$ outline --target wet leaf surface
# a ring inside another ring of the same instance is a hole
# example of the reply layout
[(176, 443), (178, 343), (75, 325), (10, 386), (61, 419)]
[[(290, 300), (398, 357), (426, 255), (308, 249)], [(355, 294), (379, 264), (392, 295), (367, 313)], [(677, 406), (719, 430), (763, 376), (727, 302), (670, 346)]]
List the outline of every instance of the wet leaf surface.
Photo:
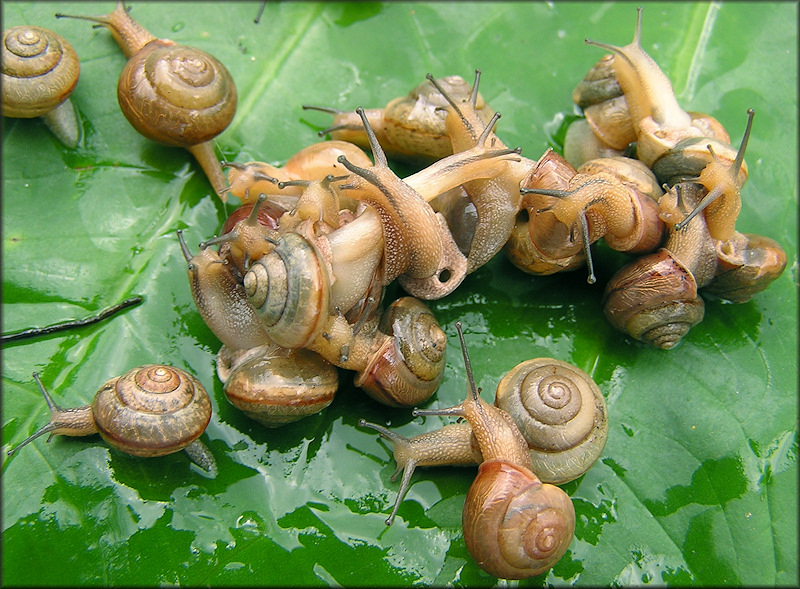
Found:
[[(70, 40), (82, 61), (81, 80), (74, 95), (85, 137), (73, 152), (60, 146), (39, 121), (3, 119), (3, 333), (86, 316), (137, 293), (145, 303), (101, 324), (3, 347), (3, 449), (14, 446), (48, 420), (46, 407), (30, 375), (36, 370), (64, 407), (88, 403), (102, 382), (139, 364), (161, 361), (193, 371), (209, 389), (215, 412), (205, 437), (218, 462), (219, 476), (209, 480), (181, 454), (140, 460), (111, 450), (99, 438), (38, 440), (2, 464), (3, 580), (9, 585), (136, 584), (361, 585), (494, 584), (469, 558), (461, 533), (459, 513), (475, 469), (421, 469), (391, 529), (383, 523), (398, 490), (389, 446), (356, 424), (361, 417), (412, 436), (447, 422), (447, 418), (412, 418), (410, 411), (381, 407), (352, 386), (352, 374), (342, 374), (336, 400), (324, 413), (268, 431), (228, 405), (213, 369), (214, 356), (220, 345), (194, 308), (175, 231), (183, 228), (191, 249), (218, 231), (226, 211), (187, 152), (154, 144), (138, 135), (121, 115), (115, 83), (126, 60), (107, 31), (80, 20), (55, 19), (53, 13), (96, 14), (113, 9), (112, 3), (2, 3), (4, 27), (27, 23), (50, 27)], [(522, 360), (547, 355), (575, 364), (593, 376), (606, 397), (610, 420), (608, 443), (599, 461), (585, 476), (565, 485), (578, 513), (575, 541), (552, 572), (519, 584), (795, 584), (797, 576), (797, 5), (789, 3), (730, 4), (646, 3), (643, 18), (643, 45), (672, 80), (683, 108), (707, 112), (722, 121), (738, 144), (750, 106), (757, 112), (747, 156), (750, 172), (737, 229), (771, 236), (789, 253), (788, 269), (770, 288), (742, 306), (706, 299), (706, 317), (676, 350), (653, 351), (618, 334), (605, 322), (600, 306), (602, 286), (628, 259), (599, 245), (597, 249), (598, 285), (588, 286), (582, 273), (536, 278), (522, 274), (500, 255), (466, 279), (455, 293), (430, 305), (449, 336), (445, 381), (428, 406), (447, 407), (463, 399), (465, 377), (453, 323), (462, 321), (479, 385), (488, 399), (505, 373)], [(481, 92), (502, 117), (497, 134), (535, 159), (551, 144), (564, 116), (572, 115), (571, 90), (601, 54), (584, 37), (624, 45), (632, 38), (636, 7), (626, 3), (268, 3), (257, 25), (258, 2), (213, 3), (133, 3), (131, 15), (157, 36), (200, 47), (224, 62), (237, 82), (240, 100), (235, 122), (216, 140), (217, 153), (226, 160), (284, 162), (329, 124), (329, 116), (300, 109), (302, 104), (379, 107), (422, 82), (426, 73), (470, 77), (476, 67), (482, 68)]]

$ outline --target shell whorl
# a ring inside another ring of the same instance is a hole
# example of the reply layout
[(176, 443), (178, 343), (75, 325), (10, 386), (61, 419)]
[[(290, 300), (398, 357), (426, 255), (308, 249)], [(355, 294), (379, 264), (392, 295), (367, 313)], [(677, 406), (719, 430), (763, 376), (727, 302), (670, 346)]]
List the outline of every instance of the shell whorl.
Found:
[(44, 28), (33, 26), (19, 26), (5, 31), (3, 35), (2, 60), (2, 108), (3, 116), (19, 118), (29, 118), (41, 116), (51, 111), (68, 98), (78, 82), (80, 68), (78, 58), (72, 46), (62, 37)]
[(92, 405), (93, 414), (100, 434), (111, 446), (135, 456), (160, 456), (176, 452), (186, 447), (202, 434), (211, 418), (211, 404), (207, 393), (202, 385), (195, 377), (184, 371), (173, 367), (161, 365), (146, 365), (134, 369), (123, 375), (109, 380), (99, 390)]
[(528, 442), (534, 470), (543, 481), (560, 484), (581, 476), (597, 459), (605, 446), (608, 425), (605, 401), (598, 387), (586, 373), (573, 365), (550, 358), (537, 358), (523, 362), (511, 370), (498, 385), (496, 404), (512, 416)]

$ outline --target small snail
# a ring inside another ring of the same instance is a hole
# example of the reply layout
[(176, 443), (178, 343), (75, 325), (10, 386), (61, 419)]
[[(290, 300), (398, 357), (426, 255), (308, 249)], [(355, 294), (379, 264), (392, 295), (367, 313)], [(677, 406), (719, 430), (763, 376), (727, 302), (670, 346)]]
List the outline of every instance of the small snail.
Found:
[[(430, 83), (430, 78), (416, 87), (406, 96), (394, 99), (383, 109), (366, 109), (365, 114), (385, 153), (391, 158), (401, 159), (415, 163), (430, 163), (454, 153), (445, 128), (446, 113), (443, 109), (448, 103), (441, 93), (439, 88), (443, 88), (457, 100), (469, 98), (474, 90), (459, 76), (448, 76), (436, 80), (436, 84)], [(320, 136), (330, 133), (333, 139), (351, 142), (365, 149), (370, 146), (362, 121), (351, 112), (329, 108), (304, 105), (304, 109), (320, 110), (334, 115), (333, 125), (319, 132)], [(492, 118), (493, 112), (477, 92), (474, 101), (477, 112), (485, 124)]]
[(2, 116), (20, 118), (40, 117), (62, 143), (73, 149), (80, 139), (80, 131), (74, 106), (69, 98), (77, 84), (80, 70), (78, 58), (72, 46), (62, 37), (47, 29), (34, 26), (17, 26), (3, 32), (2, 57)]
[(277, 427), (319, 412), (332, 402), (338, 386), (338, 370), (314, 352), (304, 349), (289, 350), (272, 344), (268, 344), (241, 352), (234, 352), (223, 345), (217, 356), (217, 374), (224, 385), (223, 389), (229, 402), (249, 417), (268, 427)]
[(532, 203), (532, 197), (522, 189), (537, 188), (551, 190), (566, 190), (577, 171), (567, 160), (549, 148), (531, 169), (526, 177), (522, 180), (520, 192), (523, 196), (513, 229), (503, 249), (508, 259), (518, 268), (527, 273), (535, 275), (548, 275), (558, 272), (574, 270), (583, 266), (586, 261), (583, 250), (560, 257), (553, 257), (552, 251), (564, 251), (571, 243), (570, 236), (561, 231), (558, 235), (554, 230), (559, 223), (555, 216), (545, 217), (551, 223), (543, 223), (543, 218)]
[(262, 162), (251, 162), (244, 164), (228, 162), (222, 166), (228, 168), (230, 186), (224, 190), (240, 199), (244, 204), (253, 202), (262, 193), (269, 195), (271, 200), (277, 202), (285, 208), (291, 209), (294, 204), (292, 199), (301, 195), (302, 187), (278, 187), (279, 182), (285, 183), (296, 180), (319, 180), (329, 175), (337, 176), (343, 174), (346, 170), (338, 161), (338, 156), (346, 155), (349, 161), (363, 167), (369, 167), (372, 162), (363, 150), (354, 144), (343, 141), (331, 140), (309, 145), (296, 153), (281, 168)]
[(715, 247), (702, 215), (694, 217), (683, 231), (674, 230), (674, 223), (685, 216), (684, 209), (696, 206), (705, 192), (701, 185), (692, 183), (675, 185), (660, 201), (661, 216), (667, 226), (669, 236), (664, 246), (654, 253), (638, 258), (621, 269), (611, 278), (605, 289), (603, 301), (604, 314), (613, 326), (638, 340), (663, 349), (672, 348), (685, 336), (689, 329), (700, 322), (704, 315), (704, 303), (697, 291), (713, 279), (717, 264)]
[(575, 511), (569, 496), (560, 488), (542, 481), (534, 474), (526, 441), (508, 413), (483, 401), (478, 394), (465, 345), (460, 321), (456, 325), (463, 351), (469, 389), (466, 400), (460, 405), (447, 409), (421, 412), (415, 410), (415, 414), (453, 415), (465, 418), (472, 428), (483, 458), (476, 478), (468, 491), (462, 516), (464, 539), (469, 553), (483, 570), (498, 578), (521, 579), (541, 574), (553, 567), (565, 553), (572, 540), (575, 527)]
[(248, 300), (243, 287), (230, 270), (230, 265), (212, 249), (207, 247), (203, 248), (194, 256), (190, 253), (182, 237), (182, 231), (177, 231), (182, 252), (187, 262), (187, 271), (190, 287), (195, 304), (205, 323), (223, 344), (234, 349), (247, 349), (270, 343), (270, 339), (258, 315)]
[(145, 457), (157, 457), (185, 450), (192, 460), (209, 473), (216, 473), (216, 464), (212, 455), (199, 439), (210, 421), (212, 409), (209, 397), (201, 383), (193, 375), (174, 367), (162, 365), (144, 365), (109, 380), (101, 386), (90, 405), (67, 409), (58, 407), (42, 384), (37, 373), (32, 374), (51, 411), (51, 421), (7, 453), (12, 454), (43, 434), (77, 436), (84, 436), (98, 433), (113, 447), (131, 455)]
[(272, 246), (267, 240), (278, 226), (280, 217), (285, 213), (284, 209), (271, 203), (266, 202), (266, 197), (263, 193), (254, 204), (243, 205), (235, 210), (226, 220), (222, 227), (220, 236), (205, 241), (199, 245), (204, 249), (211, 245), (220, 244), (220, 257), (230, 261), (241, 276), (248, 270), (252, 262), (264, 256), (272, 250)]
[(225, 130), (232, 120), (236, 110), (237, 94), (234, 82), (226, 68), (214, 57), (198, 49), (178, 44), (166, 39), (157, 39), (132, 19), (121, 0), (110, 14), (99, 16), (79, 16), (56, 14), (56, 18), (67, 17), (92, 21), (108, 28), (129, 60), (123, 69), (118, 84), (118, 100), (124, 115), (135, 129), (150, 140), (169, 146), (186, 147), (198, 161), (216, 192), (225, 200), (227, 183), (219, 161), (216, 156), (211, 140)]
[[(591, 259), (590, 244), (603, 237), (609, 246), (619, 251), (634, 252), (651, 251), (660, 244), (663, 233), (663, 224), (658, 215), (657, 199), (661, 192), (651, 172), (638, 160), (608, 158), (600, 162), (592, 160), (593, 167), (581, 169), (571, 179), (567, 191), (524, 187), (519, 190), (524, 194), (535, 195), (526, 207), (535, 210), (533, 225), (548, 228), (538, 246), (550, 258), (558, 259), (576, 254), (581, 245), (571, 237), (576, 234), (580, 236), (589, 271), (588, 283), (595, 283)], [(558, 224), (550, 220), (539, 221), (539, 216), (556, 217)], [(549, 200), (541, 200), (538, 195), (545, 196)], [(548, 247), (548, 241), (557, 248)]]

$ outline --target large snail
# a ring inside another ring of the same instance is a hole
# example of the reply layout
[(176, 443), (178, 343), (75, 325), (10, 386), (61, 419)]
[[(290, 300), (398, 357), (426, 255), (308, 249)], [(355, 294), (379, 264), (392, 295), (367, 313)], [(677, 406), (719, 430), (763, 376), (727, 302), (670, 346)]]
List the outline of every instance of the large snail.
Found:
[(123, 113), (135, 129), (149, 139), (165, 145), (183, 147), (189, 150), (201, 166), (215, 191), (225, 200), (227, 183), (211, 140), (225, 130), (232, 120), (236, 110), (237, 94), (234, 82), (224, 65), (212, 56), (198, 49), (178, 44), (166, 39), (158, 39), (143, 28), (130, 17), (122, 0), (111, 13), (101, 16), (80, 16), (57, 14), (57, 17), (78, 18), (95, 22), (109, 29), (129, 60), (123, 69), (118, 84), (118, 100)]
[(62, 143), (71, 148), (76, 146), (80, 138), (80, 130), (74, 106), (69, 98), (78, 81), (80, 69), (78, 58), (72, 46), (62, 37), (47, 29), (34, 26), (17, 26), (3, 32), (2, 57), (2, 116), (16, 118), (29, 118), (40, 117)]
[(560, 488), (542, 481), (534, 474), (526, 442), (519, 429), (506, 412), (483, 401), (478, 394), (460, 325), (456, 324), (463, 352), (469, 389), (464, 403), (451, 408), (424, 413), (464, 417), (472, 428), (483, 458), (476, 478), (468, 491), (462, 516), (464, 539), (469, 553), (480, 567), (493, 576), (509, 579), (520, 579), (538, 575), (552, 568), (564, 554), (572, 541), (575, 525), (575, 511), (569, 496)]
[(75, 436), (84, 436), (98, 433), (113, 447), (131, 455), (143, 457), (157, 457), (185, 450), (192, 460), (209, 473), (216, 473), (216, 464), (213, 456), (199, 438), (210, 421), (212, 410), (208, 394), (200, 382), (188, 372), (166, 365), (144, 365), (109, 380), (100, 387), (91, 404), (75, 408), (61, 408), (53, 400), (36, 373), (32, 374), (51, 411), (51, 421), (8, 452), (9, 456), (43, 434)]

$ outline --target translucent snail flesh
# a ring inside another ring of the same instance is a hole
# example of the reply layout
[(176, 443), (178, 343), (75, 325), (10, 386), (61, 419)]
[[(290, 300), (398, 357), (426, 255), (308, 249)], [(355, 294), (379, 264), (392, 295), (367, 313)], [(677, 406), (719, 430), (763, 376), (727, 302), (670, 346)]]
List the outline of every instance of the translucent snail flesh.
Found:
[(2, 49), (2, 116), (20, 118), (40, 117), (62, 143), (73, 149), (80, 139), (80, 131), (74, 107), (69, 98), (77, 84), (80, 71), (78, 58), (72, 46), (61, 36), (45, 28), (33, 26), (18, 26), (4, 31)]
[(186, 450), (194, 462), (207, 471), (216, 473), (216, 465), (212, 455), (198, 439), (210, 421), (212, 409), (209, 397), (201, 383), (188, 372), (170, 366), (158, 365), (144, 365), (109, 380), (101, 386), (90, 405), (74, 408), (64, 409), (55, 404), (36, 373), (33, 375), (51, 411), (51, 421), (7, 453), (10, 455), (43, 434), (75, 436), (83, 436), (98, 433), (114, 448), (135, 456), (156, 457)]

